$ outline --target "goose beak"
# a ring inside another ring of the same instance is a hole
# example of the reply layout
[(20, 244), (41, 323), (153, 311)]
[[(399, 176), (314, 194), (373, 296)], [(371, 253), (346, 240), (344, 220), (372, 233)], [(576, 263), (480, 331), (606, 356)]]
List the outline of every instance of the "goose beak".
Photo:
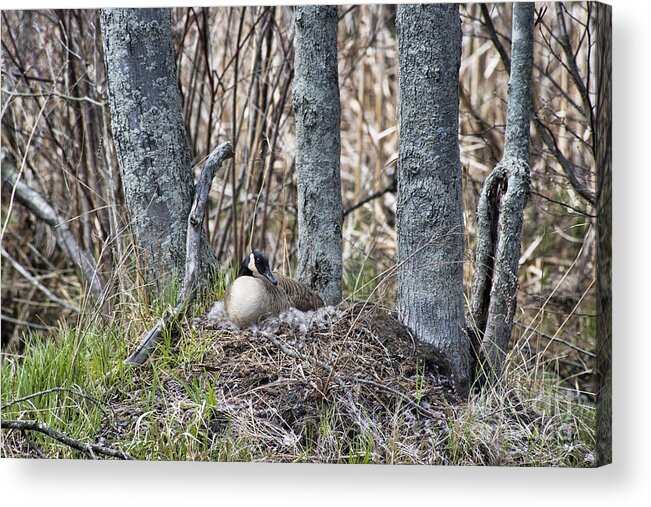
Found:
[(272, 285), (276, 286), (278, 283), (274, 276), (273, 275), (270, 269), (268, 269), (262, 274)]

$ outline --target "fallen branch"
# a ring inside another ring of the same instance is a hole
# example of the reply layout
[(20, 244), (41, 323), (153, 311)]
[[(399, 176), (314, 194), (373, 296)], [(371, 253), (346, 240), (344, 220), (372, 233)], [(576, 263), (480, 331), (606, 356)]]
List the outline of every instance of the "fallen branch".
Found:
[(305, 364), (309, 364), (312, 360), (320, 367), (327, 371), (329, 374), (325, 384), (329, 384), (331, 378), (333, 378), (338, 386), (342, 389), (348, 403), (350, 409), (353, 414), (360, 429), (364, 432), (370, 429), (367, 420), (363, 417), (356, 404), (350, 386), (335, 372), (333, 367), (318, 358), (314, 358), (309, 360), (297, 351), (286, 347), (277, 337), (270, 333), (263, 332), (261, 334), (277, 347), (285, 354), (301, 361)]
[(106, 412), (102, 405), (105, 405), (105, 403), (96, 398), (83, 393), (79, 390), (63, 387), (56, 387), (36, 392), (17, 399), (12, 400), (0, 407), (0, 411), (4, 411), (14, 405), (33, 398), (56, 392), (66, 392), (86, 399), (96, 404), (101, 410)]
[(86, 443), (74, 439), (38, 421), (32, 420), (12, 420), (2, 419), (0, 422), (0, 428), (9, 430), (32, 431), (36, 431), (44, 434), (72, 448), (85, 453), (92, 458), (96, 460), (98, 454), (128, 460), (133, 460), (134, 458), (126, 452), (118, 449), (114, 449), (97, 444)]
[[(98, 267), (92, 255), (80, 246), (70, 228), (68, 223), (41, 195), (20, 179), (20, 176), (11, 158), (3, 155), (1, 167), (2, 181), (12, 187), (16, 199), (39, 219), (46, 223), (50, 226), (59, 246), (78, 269), (84, 279), (89, 285), (91, 293), (98, 300), (102, 299), (106, 283), (98, 271)], [(103, 304), (105, 313), (109, 314), (108, 301)]]
[(155, 325), (142, 336), (136, 349), (126, 360), (127, 364), (143, 364), (148, 358), (162, 331), (171, 320), (177, 320), (194, 299), (198, 276), (201, 267), (200, 250), (202, 238), (201, 234), (209, 190), (216, 171), (225, 160), (234, 156), (233, 145), (229, 142), (225, 142), (219, 146), (210, 154), (202, 169), (196, 185), (193, 203), (188, 219), (186, 242), (186, 255), (184, 280), (174, 308), (163, 316)]
[(356, 379), (360, 383), (369, 385), (386, 391), (403, 400), (410, 406), (423, 413), (431, 418), (443, 421), (447, 420), (444, 414), (430, 410), (420, 405), (411, 399), (411, 397), (404, 393), (387, 385), (383, 384), (357, 376)]
[(13, 318), (0, 313), (0, 319), (17, 325), (24, 326), (35, 329), (46, 331), (53, 329), (55, 329), (51, 326), (47, 326), (38, 324), (35, 323)]

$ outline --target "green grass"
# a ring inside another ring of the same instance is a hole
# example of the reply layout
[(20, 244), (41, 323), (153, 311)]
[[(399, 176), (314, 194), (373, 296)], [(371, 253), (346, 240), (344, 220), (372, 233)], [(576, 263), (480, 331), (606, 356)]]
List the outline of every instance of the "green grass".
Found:
[[(36, 419), (76, 439), (85, 441), (87, 436), (100, 433), (102, 422), (111, 418), (111, 408), (105, 400), (102, 382), (105, 371), (125, 357), (126, 347), (117, 330), (104, 327), (97, 322), (92, 322), (82, 330), (63, 325), (57, 331), (53, 339), (45, 340), (33, 335), (28, 336), (24, 357), (6, 357), (3, 362), (1, 380), (3, 406), (16, 399), (54, 388), (66, 388), (67, 390), (44, 394), (10, 406), (1, 412), (4, 419)], [(78, 454), (40, 434), (30, 436), (35, 445), (51, 450), (53, 457), (73, 457)]]

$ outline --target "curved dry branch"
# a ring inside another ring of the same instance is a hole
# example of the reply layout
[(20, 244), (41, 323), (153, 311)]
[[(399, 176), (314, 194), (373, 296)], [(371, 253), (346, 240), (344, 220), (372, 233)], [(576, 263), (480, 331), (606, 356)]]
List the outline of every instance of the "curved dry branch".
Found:
[(225, 142), (216, 148), (208, 158), (203, 167), (196, 185), (193, 203), (188, 219), (186, 242), (186, 255), (184, 280), (174, 308), (164, 316), (149, 330), (142, 336), (136, 349), (127, 359), (127, 364), (143, 364), (147, 359), (158, 338), (168, 322), (177, 319), (193, 301), (197, 284), (198, 275), (201, 269), (202, 226), (210, 187), (216, 171), (224, 161), (234, 156), (233, 146), (231, 142)]

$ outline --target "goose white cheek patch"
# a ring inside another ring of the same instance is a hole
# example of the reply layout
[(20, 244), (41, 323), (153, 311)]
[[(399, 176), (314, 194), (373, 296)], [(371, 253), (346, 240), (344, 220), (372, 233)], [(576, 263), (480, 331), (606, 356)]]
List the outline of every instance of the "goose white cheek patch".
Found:
[(255, 265), (255, 258), (253, 253), (251, 253), (250, 256), (248, 266), (249, 270), (250, 270), (254, 273), (259, 273)]

